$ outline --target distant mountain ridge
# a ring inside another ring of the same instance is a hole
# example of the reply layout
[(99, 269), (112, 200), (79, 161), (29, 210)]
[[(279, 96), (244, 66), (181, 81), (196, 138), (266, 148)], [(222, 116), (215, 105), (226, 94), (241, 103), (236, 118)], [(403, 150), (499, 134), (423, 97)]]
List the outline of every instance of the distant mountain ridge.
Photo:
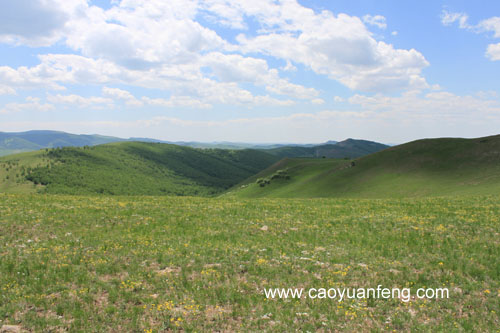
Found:
[[(265, 143), (261, 144), (257, 143), (228, 142), (224, 141), (207, 143), (192, 141), (167, 141), (155, 139), (138, 137), (124, 138), (94, 134), (73, 134), (60, 131), (42, 130), (34, 130), (23, 132), (0, 132), (0, 156), (23, 152), (32, 151), (47, 148), (53, 148), (73, 146), (74, 147), (93, 146), (106, 143), (131, 141), (165, 143), (196, 148), (241, 149), (261, 149), (275, 156), (282, 157), (350, 157), (354, 158), (386, 148), (389, 146), (369, 142), (371, 141), (349, 139), (341, 142), (333, 141), (328, 141), (324, 143)], [(351, 153), (345, 150), (353, 150)]]
[(343, 141), (329, 144), (318, 145), (310, 147), (288, 146), (270, 149), (266, 149), (266, 152), (281, 158), (308, 157), (318, 158), (322, 157), (329, 158), (356, 158), (367, 155), (389, 148), (389, 146), (380, 143), (364, 140), (357, 140), (351, 138)]
[(71, 146), (80, 147), (85, 146), (89, 146), (127, 140), (109, 136), (95, 135), (80, 135), (57, 131), (39, 130), (32, 130), (34, 131), (20, 132), (0, 132), (0, 156), (5, 155), (22, 152), (31, 151), (47, 148), (51, 148)]

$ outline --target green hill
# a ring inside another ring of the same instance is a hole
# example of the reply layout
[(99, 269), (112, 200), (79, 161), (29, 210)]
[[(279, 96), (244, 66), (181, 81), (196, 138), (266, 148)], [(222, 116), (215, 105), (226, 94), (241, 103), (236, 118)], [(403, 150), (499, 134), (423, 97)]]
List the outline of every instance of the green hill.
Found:
[(375, 142), (363, 140), (348, 139), (343, 141), (331, 144), (326, 144), (308, 147), (309, 146), (286, 146), (270, 149), (266, 149), (265, 151), (280, 158), (293, 157), (316, 157), (337, 158), (356, 158), (380, 151), (389, 147), (389, 146)]
[(243, 197), (356, 197), (367, 198), (436, 196), (466, 194), (491, 194), (500, 193), (500, 135), (475, 139), (459, 139), (451, 138), (419, 140), (387, 149), (352, 161), (333, 159), (284, 159), (234, 188), (224, 195)]
[(277, 158), (261, 151), (251, 150), (196, 149), (168, 144), (136, 142), (119, 142), (91, 147), (69, 147), (44, 150), (7, 156), (0, 158), (0, 192), (28, 192), (37, 190), (49, 193), (80, 194), (100, 193), (122, 195), (214, 195), (227, 189), (276, 162)]

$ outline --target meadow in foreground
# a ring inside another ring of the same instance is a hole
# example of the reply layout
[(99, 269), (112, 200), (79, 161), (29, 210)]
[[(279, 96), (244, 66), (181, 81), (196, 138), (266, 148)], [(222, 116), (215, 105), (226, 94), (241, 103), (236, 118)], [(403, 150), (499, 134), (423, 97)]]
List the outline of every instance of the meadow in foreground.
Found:
[[(215, 330), (228, 331), (341, 331), (415, 330), (420, 331), (496, 331), (500, 325), (500, 196), (417, 199), (362, 200), (358, 199), (258, 199), (249, 200), (177, 197), (92, 197), (33, 195), (0, 195), (0, 325), (11, 324), (33, 331), (124, 331), (155, 332), (164, 330), (195, 331)], [(449, 299), (411, 299), (408, 303), (397, 299), (351, 299), (341, 302), (329, 299), (271, 300), (264, 297), (263, 288), (375, 287), (379, 284), (388, 287), (412, 288), (448, 287), (450, 291)]]

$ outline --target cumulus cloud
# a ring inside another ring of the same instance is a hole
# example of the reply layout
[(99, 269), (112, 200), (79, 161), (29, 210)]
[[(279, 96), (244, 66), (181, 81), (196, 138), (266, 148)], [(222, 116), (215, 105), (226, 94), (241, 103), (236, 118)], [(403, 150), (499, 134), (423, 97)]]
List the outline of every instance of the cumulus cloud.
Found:
[(500, 61), (500, 43), (496, 44), (489, 44), (485, 55), (493, 61)]
[[(90, 108), (111, 107), (123, 102), (126, 106), (151, 109), (176, 108), (208, 109), (223, 105), (251, 108), (261, 106), (288, 107), (304, 101), (318, 106), (328, 101), (342, 103), (342, 110), (325, 110), (316, 114), (302, 113), (283, 117), (248, 119), (214, 122), (196, 122), (173, 118), (155, 118), (134, 123), (100, 122), (98, 126), (134, 129), (135, 125), (148, 129), (142, 134), (149, 135), (148, 126), (159, 126), (159, 133), (177, 129), (171, 124), (185, 126), (193, 140), (204, 126), (211, 126), (213, 136), (206, 139), (216, 139), (223, 133), (227, 139), (253, 140), (257, 123), (268, 140), (292, 139), (299, 133), (308, 133), (310, 139), (323, 134), (327, 140), (333, 131), (359, 131), (359, 136), (368, 137), (365, 133), (390, 133), (383, 128), (394, 128), (394, 123), (415, 120), (415, 128), (421, 125), (419, 136), (423, 135), (432, 120), (438, 118), (443, 120), (437, 127), (463, 119), (468, 124), (480, 119), (498, 120), (498, 99), (484, 96), (459, 96), (441, 91), (422, 93), (422, 89), (435, 87), (427, 83), (421, 71), (429, 64), (422, 53), (412, 48), (402, 49), (381, 40), (369, 29), (387, 29), (386, 18), (380, 15), (367, 15), (360, 17), (328, 11), (315, 11), (294, 0), (275, 1), (271, 0), (131, 0), (111, 1), (109, 8), (101, 8), (86, 0), (17, 0), (0, 3), (0, 43), (37, 47), (58, 44), (66, 47), (66, 54), (53, 54), (55, 48), (40, 56), (38, 65), (17, 67), (0, 66), (0, 95), (14, 94), (23, 89), (39, 89), (47, 93), (47, 103), (32, 97), (5, 105), (0, 112), (44, 111), (73, 106)], [(440, 22), (445, 25), (457, 24), (460, 28), (479, 33), (490, 33), (495, 39), (500, 37), (499, 18), (495, 16), (471, 25), (467, 14), (443, 11)], [(348, 101), (339, 96), (324, 98), (319, 90), (303, 84), (304, 71), (309, 71), (337, 81), (356, 92)], [(100, 87), (102, 96), (82, 97), (70, 90), (80, 86)], [(490, 44), (485, 55), (492, 60), (500, 60), (500, 44)], [(217, 34), (218, 26), (231, 29), (228, 34)], [(412, 129), (401, 126), (401, 138)], [(147, 90), (154, 90), (154, 98), (140, 95), (148, 95)], [(392, 94), (399, 91), (408, 91), (399, 96)], [(69, 90), (63, 93), (50, 90)], [(389, 97), (381, 94), (391, 92)]]
[(293, 64), (293, 63), (288, 60), (287, 59), (285, 67), (280, 68), (284, 71), (288, 71), (293, 72), (297, 71), (297, 67), (294, 65)]
[(16, 93), (15, 89), (14, 89), (11, 87), (3, 85), (0, 85), (0, 95), (11, 95)]
[[(493, 38), (500, 38), (500, 17), (493, 17), (480, 21), (477, 25), (472, 25), (468, 23), (468, 16), (464, 13), (456, 13), (450, 12), (443, 10), (441, 17), (441, 21), (444, 25), (448, 26), (455, 22), (458, 22), (461, 29), (466, 29), (472, 31), (476, 33), (482, 33), (493, 32)], [(485, 53), (486, 57), (493, 61), (497, 61), (500, 60), (500, 44), (489, 44)]]
[(493, 37), (500, 38), (500, 17), (493, 17), (486, 19), (482, 20), (476, 25), (468, 23), (469, 16), (465, 13), (450, 12), (446, 10), (443, 10), (441, 16), (441, 21), (443, 25), (448, 26), (458, 21), (458, 26), (462, 29), (467, 29), (473, 31), (477, 33), (489, 32), (493, 32)]
[(79, 8), (87, 6), (85, 0), (16, 0), (14, 1), (4, 1), (0, 2), (0, 42), (15, 44), (22, 44), (32, 46), (49, 46), (61, 39), (64, 35), (67, 23), (75, 16)]
[(321, 105), (325, 103), (326, 102), (322, 99), (320, 98), (316, 98), (318, 99), (314, 99), (310, 102), (313, 104), (317, 105)]
[[(242, 51), (248, 53), (261, 53), (285, 60), (303, 64), (319, 74), (323, 74), (342, 83), (352, 89), (367, 91), (384, 91), (413, 88), (426, 88), (428, 84), (421, 74), (422, 69), (428, 66), (428, 62), (421, 53), (413, 49), (408, 50), (396, 49), (391, 45), (374, 39), (371, 33), (359, 18), (343, 14), (335, 15), (327, 11), (317, 14), (293, 1), (279, 3), (268, 3), (268, 11), (255, 14), (263, 28), (264, 32), (256, 36), (239, 35), (237, 39), (241, 46)], [(248, 8), (247, 14), (251, 14), (254, 8)]]
[(446, 26), (449, 26), (455, 22), (458, 22), (460, 28), (468, 28), (472, 27), (468, 24), (468, 17), (469, 16), (464, 13), (450, 12), (446, 10), (443, 10), (441, 14), (441, 23)]
[[(0, 41), (32, 45), (49, 45), (61, 40), (78, 54), (68, 55), (46, 55), (41, 59), (44, 66), (26, 69), (28, 82), (47, 81), (41, 75), (62, 78), (54, 72), (66, 71), (64, 81), (48, 80), (57, 89), (56, 82), (71, 81), (85, 84), (90, 81), (104, 83), (131, 80), (140, 86), (159, 86), (165, 90), (179, 88), (185, 90), (174, 94), (182, 95), (198, 89), (195, 83), (211, 79), (205, 76), (204, 66), (209, 66), (209, 72), (217, 76), (217, 80), (209, 81), (210, 85), (221, 84), (221, 90), (227, 89), (226, 83), (250, 83), (265, 87), (269, 93), (313, 100), (319, 95), (314, 88), (305, 87), (281, 77), (277, 69), (270, 68), (261, 55), (269, 55), (286, 61), (285, 71), (296, 70), (294, 63), (302, 64), (316, 72), (337, 80), (352, 89), (367, 91), (380, 91), (427, 87), (427, 83), (420, 73), (428, 64), (423, 55), (415, 50), (395, 49), (392, 45), (376, 40), (360, 18), (343, 14), (335, 15), (327, 10), (317, 13), (294, 0), (279, 2), (267, 0), (246, 1), (209, 0), (201, 2), (194, 0), (125, 0), (114, 2), (110, 9), (99, 8), (83, 0), (33, 0), (29, 9), (27, 0), (4, 3), (3, 13), (10, 17), (17, 13), (39, 17), (45, 25), (34, 25), (37, 31), (24, 31), (29, 24), (14, 22), (4, 25)], [(248, 18), (258, 23), (256, 34), (241, 34), (233, 44), (224, 39), (213, 30), (204, 26), (197, 20), (201, 15), (218, 24), (246, 32)], [(385, 28), (385, 17), (366, 15), (363, 19), (367, 24)], [(69, 60), (80, 69), (90, 64), (90, 69), (75, 70), (64, 66)], [(249, 57), (248, 53), (259, 54), (259, 58)]]
[(206, 54), (202, 59), (202, 64), (210, 69), (212, 74), (218, 79), (223, 82), (245, 82), (252, 83), (257, 86), (264, 86), (268, 92), (274, 93), (280, 95), (286, 95), (301, 99), (312, 99), (320, 93), (315, 89), (292, 83), (285, 79), (279, 77), (279, 72), (275, 69), (270, 69), (266, 61), (261, 59), (234, 54), (224, 54), (217, 52)]
[(493, 32), (493, 36), (496, 38), (500, 38), (500, 17), (493, 17), (482, 21), (477, 25), (478, 29), (487, 32)]
[(1, 110), (0, 108), (0, 114), (6, 114), (19, 112), (24, 111), (49, 111), (55, 109), (54, 105), (45, 103), (41, 103), (40, 99), (35, 97), (27, 97), (24, 103), (9, 103), (5, 105)]
[(348, 99), (348, 102), (353, 105), (359, 105), (364, 110), (368, 111), (385, 113), (391, 116), (404, 116), (410, 118), (421, 117), (438, 118), (444, 118), (450, 121), (455, 121), (454, 117), (459, 117), (464, 116), (485, 119), (493, 115), (497, 118), (496, 119), (500, 118), (500, 102), (497, 97), (484, 94), (476, 96), (469, 95), (461, 96), (445, 91), (440, 91), (423, 94), (417, 91), (409, 91), (400, 96), (394, 97), (380, 95), (370, 96), (356, 94)]
[(136, 0), (132, 1), (122, 1), (117, 5), (106, 11), (95, 7), (88, 11), (86, 17), (73, 21), (70, 26), (71, 32), (66, 39), (69, 47), (81, 51), (83, 55), (94, 58), (100, 58), (109, 60), (128, 68), (137, 69), (146, 69), (167, 63), (172, 64), (181, 64), (195, 61), (201, 52), (223, 48), (226, 43), (216, 32), (203, 26), (194, 19), (198, 9), (195, 2), (184, 0), (168, 1)]
[(138, 107), (143, 106), (143, 102), (139, 100), (128, 91), (117, 88), (102, 87), (102, 92), (105, 97), (106, 96), (119, 100), (125, 101), (126, 105)]
[(147, 97), (142, 97), (142, 102), (149, 105), (164, 107), (170, 108), (175, 107), (189, 107), (201, 109), (208, 109), (212, 107), (212, 105), (205, 103), (201, 101), (188, 96), (174, 96), (169, 99), (165, 99), (161, 98), (152, 99)]
[[(111, 97), (120, 100), (124, 100), (128, 106), (140, 106), (144, 105), (164, 107), (169, 108), (180, 107), (184, 107), (202, 109), (209, 109), (213, 107), (212, 103), (231, 104), (251, 106), (273, 105), (274, 106), (289, 106), (296, 103), (291, 100), (282, 100), (273, 98), (267, 95), (263, 96), (254, 96), (248, 91), (236, 88), (235, 93), (231, 94), (226, 93), (223, 97), (219, 95), (211, 96), (207, 93), (201, 98), (196, 98), (184, 95), (172, 95), (169, 99), (161, 98), (152, 98), (145, 96), (138, 99), (129, 92), (123, 89), (103, 87), (103, 95)], [(217, 85), (213, 87), (217, 89), (221, 87)]]
[(366, 15), (362, 17), (363, 22), (369, 25), (377, 26), (380, 29), (385, 29), (387, 28), (386, 19), (384, 16), (378, 15), (373, 16), (371, 15)]
[(48, 101), (54, 104), (63, 104), (75, 106), (79, 108), (89, 108), (89, 107), (93, 108), (97, 107), (100, 108), (105, 107), (109, 108), (113, 107), (113, 100), (108, 98), (94, 96), (90, 97), (85, 97), (78, 95), (74, 94), (68, 95), (61, 95), (59, 94), (54, 96), (50, 94), (47, 98)]
[(16, 69), (6, 66), (0, 66), (0, 84), (5, 87), (9, 87), (11, 89), (19, 88), (24, 89), (43, 88), (50, 89), (61, 90), (65, 89), (54, 80), (53, 79), (56, 75), (57, 69), (46, 66), (38, 65), (38, 66), (27, 68), (29, 67), (22, 66)]

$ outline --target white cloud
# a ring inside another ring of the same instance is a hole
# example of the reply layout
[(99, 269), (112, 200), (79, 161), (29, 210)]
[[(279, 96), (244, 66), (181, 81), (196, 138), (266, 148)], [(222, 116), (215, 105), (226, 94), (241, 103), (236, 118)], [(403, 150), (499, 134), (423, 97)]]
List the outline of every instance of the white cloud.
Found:
[(0, 83), (2, 86), (9, 87), (12, 89), (17, 88), (29, 89), (38, 88), (61, 90), (65, 88), (54, 82), (52, 78), (56, 75), (57, 69), (51, 68), (47, 66), (37, 66), (29, 68), (24, 66), (22, 66), (16, 69), (6, 66), (0, 66)]
[(4, 1), (0, 2), (0, 42), (18, 45), (26, 45), (34, 47), (46, 46), (50, 46), (67, 36), (68, 32), (68, 24), (82, 16), (89, 7), (86, 0), (16, 0), (14, 1)]
[(16, 93), (15, 89), (14, 89), (11, 87), (3, 85), (0, 85), (0, 95), (12, 95)]
[(485, 119), (492, 115), (500, 119), (500, 101), (494, 96), (483, 95), (473, 96), (461, 96), (453, 94), (449, 92), (441, 91), (428, 93), (424, 95), (417, 91), (409, 91), (398, 97), (392, 97), (380, 95), (371, 96), (359, 95), (354, 95), (348, 99), (349, 103), (361, 106), (362, 110), (385, 113), (389, 116), (415, 118), (422, 117), (426, 117), (438, 119), (446, 119), (450, 121), (454, 121), (461, 117), (475, 117), (479, 119)]
[(285, 79), (280, 78), (277, 70), (269, 68), (265, 60), (233, 54), (228, 55), (216, 52), (205, 55), (202, 59), (202, 64), (209, 67), (214, 75), (222, 82), (249, 82), (259, 86), (265, 86), (267, 91), (273, 93), (280, 95), (286, 95), (301, 99), (311, 99), (319, 95), (319, 92), (315, 89), (292, 83)]
[(468, 19), (468, 15), (464, 13), (448, 12), (450, 11), (444, 10), (443, 10), (441, 14), (441, 23), (446, 26), (448, 26), (454, 23), (454, 22), (458, 22), (459, 23), (459, 27), (462, 28), (466, 29), (472, 27), (467, 23)]
[(118, 98), (116, 99), (131, 100), (135, 100), (136, 98), (128, 91), (117, 88), (115, 88), (103, 87), (102, 90), (103, 94), (108, 96)]
[(493, 32), (495, 38), (500, 38), (500, 17), (491, 17), (491, 18), (484, 20), (483, 20), (477, 25), (478, 29), (487, 32)]
[[(367, 91), (382, 91), (415, 88), (424, 88), (428, 86), (425, 80), (421, 75), (421, 70), (429, 64), (422, 54), (413, 49), (409, 50), (396, 49), (391, 45), (381, 41), (376, 41), (363, 23), (359, 18), (343, 14), (334, 15), (326, 10), (318, 14), (292, 0), (284, 3), (270, 4), (268, 9), (254, 14), (264, 28), (264, 33), (250, 37), (240, 33), (237, 39), (244, 52), (261, 53), (270, 55), (274, 57), (303, 64), (319, 74), (323, 74), (342, 83), (352, 89)], [(252, 13), (253, 7), (248, 9), (247, 15)]]
[(398, 35), (398, 31), (392, 31), (391, 34), (393, 36), (397, 36)]
[(335, 96), (334, 99), (335, 102), (340, 103), (345, 101), (345, 99), (339, 96)]
[(316, 89), (312, 88), (307, 88), (301, 85), (296, 84), (292, 83), (285, 79), (278, 78), (278, 74), (275, 70), (270, 72), (276, 75), (271, 75), (267, 84), (266, 89), (268, 92), (277, 94), (281, 95), (285, 95), (296, 98), (301, 99), (313, 99), (320, 94)]
[[(468, 23), (468, 16), (463, 13), (451, 13), (444, 10), (441, 17), (441, 21), (444, 25), (448, 26), (457, 21), (459, 22), (459, 28), (466, 29), (472, 31), (476, 33), (480, 33), (493, 32), (493, 38), (500, 38), (500, 17), (492, 17), (481, 21), (476, 25), (472, 25)], [(489, 44), (485, 53), (486, 57), (493, 61), (497, 61), (500, 60), (500, 43), (498, 44)]]
[(0, 108), (0, 114), (6, 114), (19, 112), (24, 111), (49, 111), (55, 109), (53, 105), (44, 103), (41, 103), (39, 98), (33, 97), (26, 97), (25, 103), (9, 103), (5, 105), (1, 110)]
[(443, 25), (448, 26), (454, 23), (454, 22), (458, 22), (458, 24), (461, 29), (465, 29), (473, 31), (477, 33), (492, 32), (495, 38), (500, 38), (500, 17), (492, 17), (487, 19), (481, 20), (476, 26), (467, 22), (469, 18), (467, 14), (463, 13), (449, 12), (443, 9), (441, 16), (441, 21)]
[(142, 102), (146, 104), (154, 106), (158, 106), (170, 108), (177, 107), (188, 107), (202, 109), (207, 109), (212, 107), (212, 105), (205, 103), (201, 101), (188, 96), (173, 96), (169, 99), (165, 99), (159, 98), (153, 99), (146, 97), (142, 97)]
[(72, 32), (68, 36), (67, 45), (76, 50), (80, 50), (85, 57), (106, 59), (130, 69), (146, 69), (164, 64), (183, 64), (195, 61), (200, 53), (225, 47), (226, 42), (214, 31), (204, 27), (194, 19), (198, 9), (195, 1), (178, 0), (174, 1), (142, 0), (120, 1), (119, 6), (114, 6), (106, 11), (99, 9), (89, 10), (86, 17), (80, 20), (75, 20), (70, 27)]
[[(277, 70), (268, 68), (266, 63), (263, 59), (248, 58), (238, 55), (228, 55), (210, 53), (200, 58), (198, 63), (179, 65), (164, 65), (160, 67), (146, 70), (129, 69), (104, 59), (94, 59), (77, 55), (62, 55), (50, 54), (39, 56), (41, 63), (35, 67), (13, 69), (9, 67), (0, 67), (0, 82), (4, 82), (19, 86), (61, 89), (61, 84), (109, 85), (114, 84), (122, 84), (139, 87), (169, 91), (173, 96), (193, 96), (201, 101), (200, 106), (205, 107), (210, 104), (258, 105), (262, 105), (263, 101), (268, 101), (274, 105), (291, 105), (295, 102), (288, 100), (281, 100), (267, 96), (254, 96), (250, 91), (243, 89), (239, 86), (239, 82), (251, 82), (256, 85), (264, 86), (268, 91), (276, 94), (287, 95), (297, 98), (311, 99), (320, 94), (314, 89), (295, 84), (279, 77)], [(216, 78), (206, 77), (202, 72), (202, 67), (208, 65), (213, 66)], [(117, 91), (102, 90), (104, 94), (117, 94)], [(142, 102), (130, 99), (129, 106)], [(217, 56), (222, 58), (216, 61)]]
[(125, 101), (125, 102), (128, 106), (132, 106), (137, 107), (143, 106), (143, 102), (142, 102), (136, 98), (128, 91), (117, 88), (102, 87), (102, 91), (103, 95), (116, 99)]
[[(335, 15), (328, 11), (317, 13), (293, 0), (279, 2), (268, 0), (256, 0), (251, 2), (244, 0), (170, 0), (125, 0), (112, 2), (111, 9), (100, 8), (85, 0), (32, 0), (23, 15), (35, 16), (41, 20), (37, 31), (24, 31), (23, 21), (9, 23), (11, 30), (0, 22), (0, 41), (33, 46), (64, 43), (77, 54), (45, 54), (39, 56), (40, 64), (32, 67), (0, 67), (0, 85), (15, 89), (41, 88), (62, 90), (68, 85), (125, 85), (165, 91), (173, 98), (180, 98), (174, 104), (205, 108), (209, 105), (224, 104), (259, 106), (266, 102), (278, 106), (294, 105), (298, 98), (318, 104), (320, 92), (314, 88), (307, 87), (282, 76), (279, 69), (270, 67), (264, 57), (268, 55), (284, 60), (286, 64), (280, 71), (296, 71), (296, 65), (301, 64), (317, 73), (338, 81), (352, 89), (377, 92), (425, 88), (429, 86), (420, 71), (429, 64), (422, 54), (415, 50), (395, 49), (392, 45), (376, 40), (360, 18), (343, 14)], [(196, 20), (205, 17), (215, 23), (246, 32), (248, 20), (256, 21), (258, 31), (240, 35), (234, 45)], [(123, 101), (130, 106), (140, 107), (145, 101), (130, 94), (104, 87), (102, 91), (104, 96)], [(28, 5), (27, 0), (21, 0), (15, 4), (2, 4), (5, 15), (15, 14)], [(385, 18), (379, 15), (363, 17), (368, 24), (386, 28)], [(253, 88), (264, 88), (267, 95), (255, 95)], [(185, 100), (185, 96), (191, 96), (194, 102)]]
[(255, 96), (251, 102), (251, 105), (262, 106), (292, 106), (296, 104), (295, 101), (289, 99), (283, 100), (274, 98), (267, 95), (261, 96), (263, 95), (258, 95), (260, 96)]
[(500, 61), (500, 43), (496, 44), (490, 44), (487, 49), (486, 56), (492, 60), (493, 61)]
[(287, 59), (285, 67), (280, 68), (284, 71), (288, 71), (292, 72), (297, 71), (297, 67), (294, 65), (293, 64), (293, 63), (288, 60)]
[(386, 19), (384, 16), (378, 15), (373, 16), (371, 15), (366, 15), (362, 17), (363, 22), (369, 25), (377, 26), (380, 29), (385, 29), (387, 28)]
[(323, 99), (319, 98), (318, 99), (314, 99), (310, 102), (313, 104), (317, 105), (321, 105), (325, 103), (325, 101)]
[[(286, 70), (295, 70), (291, 62), (302, 63), (318, 73), (327, 75), (353, 89), (373, 91), (398, 89), (408, 87), (425, 87), (426, 83), (420, 73), (428, 63), (420, 53), (414, 50), (399, 50), (388, 44), (376, 41), (359, 18), (342, 14), (335, 16), (327, 10), (317, 14), (293, 0), (279, 3), (266, 0), (251, 2), (240, 0), (236, 1), (214, 0), (201, 2), (184, 0), (169, 1), (137, 0), (122, 1), (108, 10), (88, 5), (82, 0), (73, 0), (65, 7), (71, 19), (62, 29), (68, 46), (82, 53), (85, 57), (111, 63), (129, 70), (147, 71), (156, 68), (172, 72), (177, 71), (171, 67), (183, 65), (196, 72), (204, 61), (202, 53), (227, 50), (264, 53), (287, 61)], [(200, 12), (208, 14), (219, 23), (237, 22), (230, 27), (244, 29), (245, 17), (253, 17), (261, 26), (257, 36), (251, 37), (242, 35), (237, 39), (242, 45), (231, 45), (211, 30), (200, 25), (195, 19)], [(272, 93), (290, 95), (311, 99), (318, 94), (311, 88), (303, 88), (284, 79), (275, 78), (275, 82), (269, 85), (267, 90)], [(385, 28), (385, 18), (381, 15), (372, 16), (368, 15), (363, 18), (369, 24)], [(226, 71), (226, 80), (233, 79)]]
[(238, 6), (231, 6), (229, 1), (210, 0), (206, 0), (200, 3), (203, 9), (204, 17), (208, 20), (233, 29), (244, 30), (248, 29), (248, 26), (243, 15), (241, 8)]
[(56, 104), (61, 104), (74, 105), (80, 108), (89, 108), (101, 107), (112, 108), (114, 103), (112, 99), (101, 97), (94, 96), (90, 97), (85, 97), (78, 95), (73, 94), (69, 95), (61, 95), (59, 94), (54, 96), (52, 95), (47, 96), (47, 100), (51, 103)]

